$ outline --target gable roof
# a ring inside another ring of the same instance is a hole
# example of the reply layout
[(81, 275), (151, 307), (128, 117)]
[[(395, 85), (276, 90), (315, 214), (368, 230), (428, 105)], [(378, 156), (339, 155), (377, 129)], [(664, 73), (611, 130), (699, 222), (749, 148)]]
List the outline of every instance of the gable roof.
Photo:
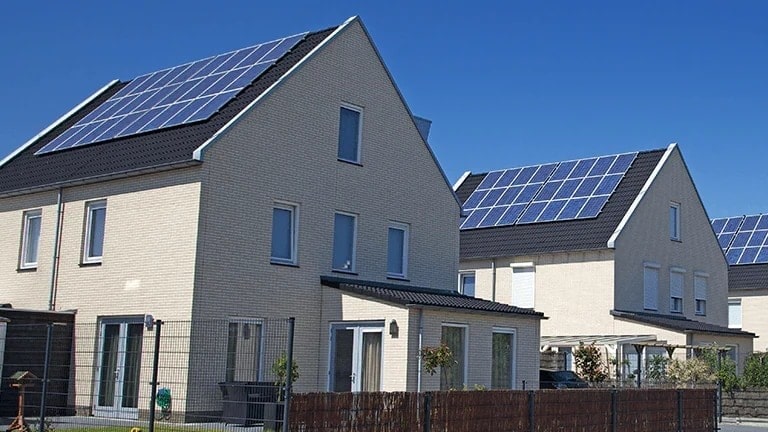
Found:
[(445, 308), (470, 311), (522, 315), (538, 318), (543, 318), (543, 313), (533, 310), (467, 296), (454, 291), (438, 289), (359, 280), (325, 276), (321, 276), (321, 285), (337, 289), (354, 294), (404, 306), (417, 306)]
[(754, 333), (744, 331), (740, 329), (730, 328), (689, 319), (683, 316), (678, 316), (648, 313), (617, 310), (613, 310), (609, 313), (615, 317), (646, 324), (670, 330), (689, 333), (692, 332), (722, 334), (751, 337), (756, 337)]
[[(647, 187), (647, 183), (664, 158), (675, 146), (671, 145), (668, 149), (659, 149), (639, 152), (631, 166), (597, 217), (593, 218), (521, 224), (460, 230), (460, 259), (487, 258), (557, 252), (605, 249), (639, 198)], [(455, 192), (463, 204), (488, 173), (467, 175)]]
[(0, 197), (101, 180), (108, 178), (120, 177), (199, 164), (199, 156), (196, 152), (213, 138), (242, 112), (266, 93), (298, 64), (334, 33), (355, 19), (351, 19), (341, 26), (310, 33), (291, 50), (207, 120), (115, 139), (95, 144), (34, 156), (36, 152), (57, 136), (67, 130), (130, 82), (113, 82), (95, 94), (45, 131), (31, 140), (0, 163)]
[(750, 264), (748, 265), (730, 265), (728, 271), (728, 284), (729, 292), (746, 291), (755, 290), (768, 289), (768, 264)]

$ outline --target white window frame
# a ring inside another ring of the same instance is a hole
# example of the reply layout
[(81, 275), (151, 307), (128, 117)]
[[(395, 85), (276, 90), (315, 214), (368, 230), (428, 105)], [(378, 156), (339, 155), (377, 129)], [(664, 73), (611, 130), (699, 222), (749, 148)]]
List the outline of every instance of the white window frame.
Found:
[[(741, 298), (728, 298), (728, 328), (736, 328), (740, 329), (743, 325), (743, 306)], [(732, 307), (737, 307), (738, 317), (732, 315), (731, 311), (735, 309)], [(738, 318), (738, 320), (735, 319)]]
[[(492, 338), (495, 333), (512, 334), (511, 361), (511, 373), (509, 387), (505, 389), (516, 389), (517, 387), (517, 330), (513, 328), (501, 327), (494, 327), (492, 329)], [(490, 361), (491, 369), (493, 366), (493, 352), (491, 352), (491, 363)], [(493, 390), (493, 378), (491, 378), (491, 387)], [(491, 342), (491, 347), (493, 350), (493, 339)]]
[(339, 129), (341, 129), (341, 109), (345, 109), (359, 113), (359, 118), (357, 136), (357, 140), (356, 159), (348, 159), (340, 155), (341, 145), (341, 135), (339, 134), (337, 146), (337, 156), (338, 160), (356, 164), (360, 164), (362, 159), (361, 157), (362, 145), (362, 134), (364, 118), (364, 111), (362, 107), (348, 103), (342, 102), (339, 108)]
[[(410, 225), (405, 223), (390, 221), (387, 230), (387, 276), (390, 277), (402, 279), (407, 278), (408, 272), (408, 266), (409, 258), (408, 260), (410, 235)], [(402, 259), (402, 273), (396, 273), (390, 272), (388, 267), (389, 263), (389, 229), (399, 230), (403, 232)]]
[[(460, 271), (458, 277), (458, 292), (465, 295), (472, 297), (476, 297), (477, 283), (476, 271)], [(474, 283), (473, 292), (470, 294), (466, 293), (464, 288), (465, 286), (464, 282), (466, 278), (470, 276), (474, 278)]]
[[(328, 377), (326, 385), (326, 390), (333, 393), (333, 374), (335, 370), (334, 350), (336, 349), (335, 329), (340, 329), (353, 330), (352, 371), (356, 378), (361, 375), (362, 360), (363, 338), (364, 333), (381, 333), (380, 374), (380, 387), (383, 388), (387, 372), (384, 367), (384, 362), (386, 345), (385, 328), (385, 323), (381, 321), (334, 321), (329, 324), (328, 365)], [(360, 392), (360, 380), (355, 379), (352, 385), (352, 392)]]
[(681, 241), (681, 204), (676, 202), (670, 202), (669, 216), (670, 230), (670, 239), (674, 241)]
[[(694, 298), (695, 314), (701, 316), (706, 316), (706, 311), (708, 284), (709, 273), (701, 272), (694, 272)], [(703, 281), (703, 287), (699, 286), (699, 281)]]
[[(683, 301), (685, 289), (685, 276), (686, 270), (678, 267), (671, 267), (669, 272), (670, 308), (670, 313), (675, 313), (684, 314), (684, 303)], [(679, 275), (681, 283), (679, 295), (673, 295), (672, 289), (673, 285), (673, 275)], [(679, 309), (675, 307), (679, 302)]]
[[(536, 267), (533, 262), (527, 262), (523, 263), (513, 263), (509, 265), (512, 271), (512, 278), (511, 282), (512, 284), (510, 304), (516, 306), (523, 308), (535, 308), (536, 300)], [(530, 305), (522, 304), (517, 297), (516, 293), (519, 293), (518, 289), (515, 285), (515, 270), (530, 270), (532, 274), (531, 302)]]
[[(340, 211), (335, 211), (334, 214), (331, 260), (331, 267), (333, 271), (349, 273), (356, 273), (356, 259), (358, 228), (358, 214)], [(337, 214), (354, 218), (353, 219), (353, 226), (352, 245), (351, 260), (349, 268), (337, 268), (333, 266), (335, 247), (334, 247), (336, 235), (335, 219)]]
[(291, 231), (290, 248), (290, 258), (276, 257), (272, 255), (272, 241), (270, 244), (270, 260), (272, 263), (296, 265), (298, 264), (298, 244), (299, 222), (299, 206), (298, 204), (285, 201), (274, 201), (273, 206), (272, 235), (274, 235), (274, 210), (277, 209), (289, 211), (291, 215), (290, 227)]
[[(658, 311), (659, 286), (660, 284), (660, 271), (661, 267), (659, 264), (651, 262), (643, 262), (643, 299), (644, 310)], [(655, 288), (656, 290), (654, 298), (650, 298), (648, 291), (649, 287), (646, 282), (646, 276), (648, 271), (653, 271), (656, 277), (655, 284), (656, 284)], [(653, 304), (648, 303), (651, 300)]]
[[(106, 239), (106, 216), (107, 200), (90, 201), (86, 203), (86, 211), (85, 230), (82, 263), (101, 263), (103, 259), (103, 253), (104, 243)], [(105, 216), (104, 231), (102, 234), (102, 255), (92, 257), (90, 247), (92, 233), (91, 231), (92, 223), (91, 225), (93, 212), (99, 209), (105, 209)]]
[[(23, 213), (22, 242), (19, 260), (19, 269), (33, 269), (38, 267), (40, 238), (42, 230), (42, 209), (37, 209), (33, 210), (28, 210)], [(34, 262), (30, 261), (26, 261), (28, 254), (28, 250), (31, 246), (30, 239), (30, 219), (40, 219), (40, 231), (37, 238), (33, 240), (36, 242), (37, 252)]]
[(462, 390), (467, 387), (468, 371), (469, 337), (468, 324), (445, 322), (441, 323), (440, 343), (443, 343), (442, 336), (442, 327), (450, 327), (459, 328), (463, 329), (463, 349), (464, 353), (463, 360), (463, 377), (462, 388), (456, 389), (457, 390)]

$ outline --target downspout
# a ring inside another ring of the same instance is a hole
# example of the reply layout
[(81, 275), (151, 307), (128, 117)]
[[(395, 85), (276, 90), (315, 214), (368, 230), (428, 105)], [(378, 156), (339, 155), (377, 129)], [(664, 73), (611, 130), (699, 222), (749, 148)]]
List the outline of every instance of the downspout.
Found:
[(496, 258), (491, 259), (492, 279), (492, 301), (496, 302)]
[(421, 393), (422, 371), (422, 358), (421, 351), (422, 353), (423, 335), (423, 310), (422, 308), (419, 309), (418, 326), (418, 351), (417, 374), (417, 393)]
[(58, 276), (58, 272), (60, 253), (60, 245), (61, 241), (60, 236), (63, 213), (63, 206), (62, 197), (63, 189), (59, 187), (57, 194), (57, 207), (54, 244), (53, 247), (53, 258), (50, 283), (50, 288), (48, 310), (53, 311), (55, 310), (55, 306)]

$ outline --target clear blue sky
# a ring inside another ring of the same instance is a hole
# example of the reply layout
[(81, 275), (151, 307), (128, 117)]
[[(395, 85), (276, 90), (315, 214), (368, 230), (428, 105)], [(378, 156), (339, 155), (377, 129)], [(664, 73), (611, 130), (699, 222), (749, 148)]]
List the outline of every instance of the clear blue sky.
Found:
[(0, 23), (2, 103), (0, 107), (0, 153), (3, 157), (113, 78), (127, 80), (148, 72), (303, 31), (317, 30), (339, 24), (352, 15), (361, 16), (414, 113), (434, 120), (430, 143), (451, 182), (466, 170), (475, 172), (598, 155), (665, 147), (671, 142), (679, 143), (710, 217), (768, 212), (768, 1), (548, 1), (544, 2), (488, 1), (447, 1), (423, 3), (412, 1), (234, 1), (220, 2), (184, 1), (30, 1), (4, 3)]

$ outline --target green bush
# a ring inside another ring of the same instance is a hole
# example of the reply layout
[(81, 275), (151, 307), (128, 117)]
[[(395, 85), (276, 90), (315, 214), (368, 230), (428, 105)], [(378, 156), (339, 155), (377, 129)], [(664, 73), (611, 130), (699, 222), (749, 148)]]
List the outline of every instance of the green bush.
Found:
[(582, 378), (589, 382), (596, 383), (605, 381), (608, 377), (608, 370), (599, 349), (594, 342), (590, 345), (586, 345), (580, 342), (578, 349), (574, 351), (574, 357), (577, 371)]
[(745, 364), (745, 368), (743, 377), (744, 385), (747, 387), (768, 387), (768, 352), (753, 352), (746, 357)]

